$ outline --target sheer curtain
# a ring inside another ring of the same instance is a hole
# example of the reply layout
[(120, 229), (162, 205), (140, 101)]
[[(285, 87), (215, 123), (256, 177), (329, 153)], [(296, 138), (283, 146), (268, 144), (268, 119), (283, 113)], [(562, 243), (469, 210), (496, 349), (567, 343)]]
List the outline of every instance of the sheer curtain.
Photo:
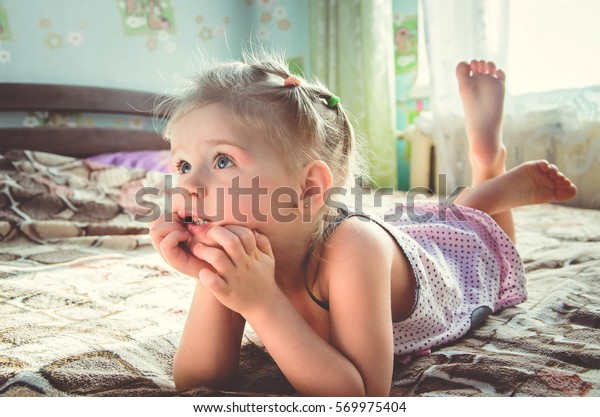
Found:
[(445, 184), (438, 184), (437, 190), (446, 185), (448, 193), (458, 186), (470, 185), (470, 170), (467, 158), (467, 145), (463, 121), (463, 112), (455, 76), (455, 68), (458, 62), (474, 59), (492, 60), (501, 68), (506, 68), (508, 20), (508, 2), (503, 0), (422, 0), (424, 16), (427, 51), (431, 80), (430, 106), (432, 115), (430, 127), (436, 149), (437, 172), (446, 174)]
[(392, 24), (393, 20), (391, 0), (310, 0), (309, 4), (310, 46), (310, 67), (312, 72), (329, 87), (332, 92), (340, 97), (342, 103), (355, 118), (355, 127), (358, 133), (366, 139), (366, 150), (371, 167), (371, 176), (377, 186), (396, 186), (395, 96)]
[[(593, 2), (529, 1), (530, 13), (523, 13), (524, 5), (502, 0), (423, 0), (423, 6), (427, 49), (431, 78), (431, 118), (424, 124), (433, 137), (436, 148), (437, 172), (446, 174), (446, 192), (470, 183), (470, 169), (467, 158), (467, 143), (463, 122), (463, 114), (454, 73), (455, 66), (460, 60), (482, 59), (495, 61), (497, 65), (507, 71), (507, 91), (511, 90), (511, 80), (523, 79), (524, 63), (533, 53), (535, 48), (551, 55), (550, 63), (540, 67), (535, 59), (527, 61), (530, 67), (537, 68), (537, 81), (556, 78), (555, 67), (569, 74), (563, 81), (572, 80), (573, 86), (556, 90), (556, 82), (550, 82), (538, 92), (514, 96), (506, 95), (503, 127), (503, 140), (507, 147), (507, 167), (511, 168), (527, 160), (546, 159), (558, 165), (564, 173), (574, 181), (578, 188), (578, 195), (566, 204), (583, 207), (600, 209), (600, 185), (597, 180), (600, 176), (600, 76), (586, 87), (577, 87), (578, 73), (595, 54), (593, 47), (582, 47), (574, 56), (581, 58), (579, 63), (567, 58), (597, 29), (590, 6)], [(567, 50), (559, 49), (556, 43), (543, 37), (525, 39), (525, 34), (546, 33), (545, 29), (559, 32), (559, 36), (568, 46)], [(566, 12), (573, 15), (577, 30), (562, 27)], [(555, 10), (549, 14), (554, 20), (539, 16), (549, 11), (551, 5)], [(513, 37), (517, 31), (522, 38)], [(437, 190), (443, 192), (443, 188), (438, 185)]]

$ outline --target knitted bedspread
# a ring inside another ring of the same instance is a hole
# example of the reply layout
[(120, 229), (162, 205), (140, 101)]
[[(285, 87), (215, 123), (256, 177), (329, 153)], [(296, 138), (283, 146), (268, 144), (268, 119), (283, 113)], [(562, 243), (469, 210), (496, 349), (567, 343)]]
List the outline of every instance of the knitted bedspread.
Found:
[[(241, 380), (236, 390), (228, 392), (202, 388), (181, 392), (174, 388), (171, 365), (192, 296), (194, 282), (170, 269), (152, 249), (145, 224), (132, 218), (145, 211), (134, 203), (137, 189), (161, 185), (161, 174), (119, 167), (107, 167), (76, 159), (29, 151), (10, 151), (0, 154), (0, 396), (200, 396), (293, 395), (294, 391), (248, 326), (241, 354)], [(483, 326), (456, 342), (406, 364), (396, 361), (391, 396), (599, 396), (600, 388), (600, 211), (545, 205), (515, 209), (518, 247), (524, 262), (528, 281), (529, 301), (491, 316)]]

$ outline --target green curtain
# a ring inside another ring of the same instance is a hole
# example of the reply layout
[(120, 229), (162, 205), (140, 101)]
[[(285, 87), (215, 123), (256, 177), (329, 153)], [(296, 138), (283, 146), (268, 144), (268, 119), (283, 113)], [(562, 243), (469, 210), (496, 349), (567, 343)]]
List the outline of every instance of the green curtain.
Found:
[(310, 62), (310, 71), (328, 86), (333, 93), (340, 97), (341, 102), (354, 117), (356, 131), (365, 139), (367, 156), (374, 185), (381, 187), (396, 186), (397, 176), (395, 122), (395, 88), (393, 36), (393, 16), (391, 0), (309, 0)]

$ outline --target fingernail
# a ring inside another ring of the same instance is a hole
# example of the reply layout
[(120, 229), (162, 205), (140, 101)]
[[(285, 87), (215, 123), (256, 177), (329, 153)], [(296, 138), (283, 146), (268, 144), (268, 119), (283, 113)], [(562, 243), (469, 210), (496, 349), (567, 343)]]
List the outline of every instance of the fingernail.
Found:
[(257, 239), (260, 237), (260, 233), (256, 230), (253, 230), (254, 234)]

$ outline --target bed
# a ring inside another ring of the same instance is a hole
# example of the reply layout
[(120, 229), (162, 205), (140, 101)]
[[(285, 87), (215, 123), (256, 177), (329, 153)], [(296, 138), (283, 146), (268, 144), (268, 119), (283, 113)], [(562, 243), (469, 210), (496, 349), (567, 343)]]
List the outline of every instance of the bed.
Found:
[[(105, 156), (134, 151), (165, 152), (167, 145), (153, 129), (138, 130), (140, 123), (75, 123), (87, 112), (116, 117), (150, 117), (156, 98), (144, 93), (83, 87), (0, 84), (0, 111), (15, 117), (37, 117), (44, 122), (34, 127), (10, 126), (0, 129), (0, 396), (234, 396), (295, 395), (293, 390), (248, 326), (243, 340), (241, 381), (235, 392), (200, 388), (183, 392), (174, 389), (171, 368), (193, 290), (194, 281), (171, 270), (153, 250), (147, 232), (147, 209), (135, 203), (135, 195), (143, 186), (159, 190), (164, 179), (164, 166), (138, 164), (141, 154), (116, 162)], [(600, 388), (600, 211), (549, 204), (515, 210), (519, 247), (527, 272), (529, 301), (490, 317), (486, 324), (459, 341), (406, 364), (396, 360), (391, 396), (599, 396)], [(158, 205), (164, 196), (153, 195)]]

